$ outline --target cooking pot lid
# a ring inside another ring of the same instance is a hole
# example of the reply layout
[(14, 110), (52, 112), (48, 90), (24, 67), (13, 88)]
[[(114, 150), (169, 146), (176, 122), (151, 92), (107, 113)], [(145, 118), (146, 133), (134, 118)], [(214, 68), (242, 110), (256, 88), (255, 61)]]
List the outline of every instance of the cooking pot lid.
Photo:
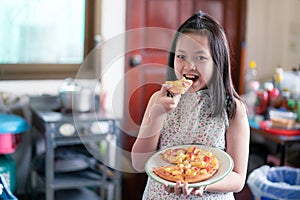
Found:
[[(88, 168), (92, 169), (94, 164), (96, 162), (94, 158), (90, 157), (87, 156), (82, 153), (72, 150), (60, 150), (62, 151), (57, 151), (55, 155), (54, 170), (57, 173), (76, 172), (88, 169)], [(44, 164), (45, 158), (45, 153), (43, 153), (35, 158), (34, 163), (35, 168), (38, 172), (43, 173), (45, 168)]]

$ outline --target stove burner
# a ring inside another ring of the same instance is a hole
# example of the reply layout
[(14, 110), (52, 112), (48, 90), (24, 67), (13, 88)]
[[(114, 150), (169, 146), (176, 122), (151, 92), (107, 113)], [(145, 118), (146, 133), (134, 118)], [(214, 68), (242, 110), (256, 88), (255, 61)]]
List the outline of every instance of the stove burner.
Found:
[(72, 109), (67, 109), (62, 106), (59, 107), (54, 109), (51, 111), (58, 112), (64, 114), (69, 114), (73, 113)]

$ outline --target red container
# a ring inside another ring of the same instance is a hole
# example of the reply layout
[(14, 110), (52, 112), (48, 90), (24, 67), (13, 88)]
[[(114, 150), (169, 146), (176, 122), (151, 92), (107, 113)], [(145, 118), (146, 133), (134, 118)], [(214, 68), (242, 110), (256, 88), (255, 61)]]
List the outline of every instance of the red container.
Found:
[(279, 108), (281, 103), (280, 97), (280, 93), (279, 89), (275, 88), (273, 88), (273, 89), (269, 94), (269, 106), (275, 108)]
[(257, 92), (257, 97), (255, 107), (255, 113), (259, 115), (264, 115), (266, 113), (268, 105), (268, 92), (264, 90), (260, 90), (258, 91)]
[(20, 142), (20, 136), (19, 134), (3, 133), (4, 134), (0, 134), (0, 154), (10, 154), (14, 153), (17, 147)]

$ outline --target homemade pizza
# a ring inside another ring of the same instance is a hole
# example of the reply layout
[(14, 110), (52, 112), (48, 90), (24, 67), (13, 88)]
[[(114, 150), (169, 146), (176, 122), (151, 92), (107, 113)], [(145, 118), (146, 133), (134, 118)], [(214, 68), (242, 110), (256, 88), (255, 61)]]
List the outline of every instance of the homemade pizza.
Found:
[(167, 165), (153, 168), (153, 172), (162, 179), (173, 182), (177, 182), (178, 181), (192, 183), (200, 182), (206, 180), (210, 178), (218, 171), (219, 167), (219, 161), (215, 155), (211, 152), (196, 147), (179, 148), (169, 149), (161, 153), (160, 154), (161, 159), (171, 164)]
[(193, 81), (191, 80), (189, 80), (184, 77), (182, 79), (173, 81), (166, 81), (165, 84), (171, 86), (168, 90), (170, 90), (168, 91), (174, 94), (184, 94), (190, 87), (193, 83)]

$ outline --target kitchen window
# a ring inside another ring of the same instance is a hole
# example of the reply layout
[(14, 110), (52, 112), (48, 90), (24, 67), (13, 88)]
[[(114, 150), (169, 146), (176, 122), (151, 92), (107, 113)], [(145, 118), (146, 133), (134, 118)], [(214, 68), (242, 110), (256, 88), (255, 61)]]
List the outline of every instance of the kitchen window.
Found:
[(97, 26), (95, 22), (101, 20), (95, 18), (98, 8), (99, 0), (0, 0), (0, 80), (25, 79), (57, 79), (69, 77), (74, 77), (84, 59), (94, 46), (94, 37)]

